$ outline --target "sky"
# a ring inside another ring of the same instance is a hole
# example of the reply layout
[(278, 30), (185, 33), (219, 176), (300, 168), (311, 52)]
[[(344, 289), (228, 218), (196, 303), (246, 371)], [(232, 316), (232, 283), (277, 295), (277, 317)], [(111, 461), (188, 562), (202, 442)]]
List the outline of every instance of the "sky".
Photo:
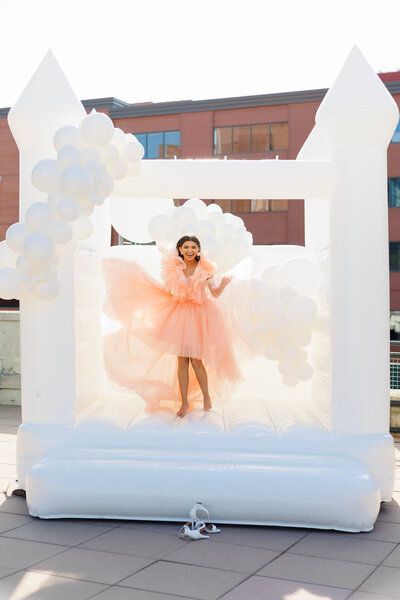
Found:
[(330, 87), (355, 43), (376, 72), (400, 70), (400, 47), (398, 30), (400, 19), (400, 0), (207, 0), (0, 0), (1, 34), (0, 38), (1, 64), (0, 107), (10, 106), (15, 102), (47, 51), (52, 50), (79, 98), (88, 99), (113, 96), (129, 103), (136, 102), (218, 98)]

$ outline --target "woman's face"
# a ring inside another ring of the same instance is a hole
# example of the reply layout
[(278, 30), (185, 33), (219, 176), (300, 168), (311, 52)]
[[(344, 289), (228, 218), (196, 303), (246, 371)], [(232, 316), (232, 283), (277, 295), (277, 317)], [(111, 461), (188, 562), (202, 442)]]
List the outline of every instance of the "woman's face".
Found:
[(195, 242), (191, 241), (187, 241), (183, 243), (183, 245), (179, 247), (179, 250), (183, 256), (184, 260), (189, 262), (194, 261), (196, 256), (199, 251), (199, 247), (198, 246)]

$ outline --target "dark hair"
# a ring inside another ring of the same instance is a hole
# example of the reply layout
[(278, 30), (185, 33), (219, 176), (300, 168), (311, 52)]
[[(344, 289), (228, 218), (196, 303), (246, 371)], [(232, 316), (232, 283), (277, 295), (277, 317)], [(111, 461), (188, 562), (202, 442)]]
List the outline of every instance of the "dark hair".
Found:
[[(187, 241), (192, 241), (196, 243), (200, 250), (202, 248), (201, 247), (199, 239), (195, 236), (191, 236), (185, 235), (179, 239), (176, 245), (176, 248), (180, 257), (183, 258), (183, 256), (179, 250), (179, 246), (180, 247)], [(198, 261), (200, 260), (200, 256), (196, 255), (195, 260)]]

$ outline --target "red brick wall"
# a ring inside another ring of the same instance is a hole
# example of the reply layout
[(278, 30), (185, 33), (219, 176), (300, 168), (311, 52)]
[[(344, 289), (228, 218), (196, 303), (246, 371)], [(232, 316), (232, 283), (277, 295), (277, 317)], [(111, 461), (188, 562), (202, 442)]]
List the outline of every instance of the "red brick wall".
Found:
[(4, 240), (7, 229), (13, 223), (19, 220), (19, 157), (18, 150), (8, 126), (6, 118), (0, 118), (0, 175), (1, 179), (0, 184), (0, 240)]

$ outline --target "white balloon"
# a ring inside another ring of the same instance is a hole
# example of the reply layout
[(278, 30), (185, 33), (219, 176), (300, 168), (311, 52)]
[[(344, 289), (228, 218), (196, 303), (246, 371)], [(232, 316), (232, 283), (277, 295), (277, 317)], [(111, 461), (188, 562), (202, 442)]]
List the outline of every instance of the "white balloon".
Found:
[(266, 282), (270, 284), (276, 284), (279, 279), (279, 273), (280, 267), (277, 265), (270, 265), (264, 269), (261, 274), (261, 279)]
[(9, 267), (4, 268), (0, 269), (0, 297), (4, 299), (9, 299), (18, 298), (20, 293), (20, 277), (18, 272), (15, 268)]
[(304, 294), (312, 294), (316, 287), (318, 281), (320, 277), (320, 273), (318, 267), (313, 262), (302, 257), (296, 257), (288, 260), (280, 267), (279, 278), (282, 283), (286, 283)]
[(108, 144), (100, 149), (100, 152), (99, 152), (101, 160), (108, 165), (116, 162), (119, 160), (120, 156), (118, 149), (114, 144)]
[(94, 183), (96, 183), (98, 179), (102, 177), (107, 171), (105, 165), (102, 163), (97, 161), (91, 160), (86, 163), (85, 167), (92, 175), (94, 179)]
[(223, 213), (218, 211), (212, 211), (207, 214), (207, 220), (208, 220), (213, 224), (216, 229), (217, 232), (219, 232), (223, 229), (225, 222)]
[(124, 178), (127, 174), (128, 172), (128, 167), (127, 163), (123, 160), (122, 159), (118, 159), (117, 161), (107, 166), (107, 170), (110, 174), (114, 181), (115, 180), (120, 180)]
[(50, 265), (45, 265), (42, 269), (35, 274), (31, 275), (31, 280), (33, 284), (51, 279), (52, 278), (57, 275), (57, 270), (54, 265), (48, 264)]
[(66, 222), (60, 221), (55, 221), (48, 233), (48, 234), (55, 243), (60, 244), (66, 244), (72, 239), (73, 235), (73, 230), (70, 224)]
[(52, 159), (44, 159), (37, 163), (33, 169), (31, 176), (32, 185), (42, 192), (51, 193), (57, 191), (59, 183), (60, 170), (57, 161)]
[(75, 221), (79, 217), (80, 213), (80, 205), (77, 199), (71, 198), (62, 198), (59, 202), (56, 210), (57, 214), (61, 221), (70, 222)]
[(202, 219), (204, 220), (199, 220), (197, 223), (197, 230), (199, 235), (202, 239), (206, 236), (210, 236), (211, 237), (216, 235), (216, 229), (214, 224), (207, 219)]
[(97, 199), (92, 201), (96, 204), (99, 204), (101, 200), (104, 200), (110, 196), (113, 190), (114, 185), (113, 180), (109, 172), (105, 172), (98, 177), (96, 177), (93, 189), (93, 193), (90, 197)]
[[(24, 244), (26, 240), (29, 236), (31, 232), (30, 231), (23, 222), (17, 222), (8, 227), (6, 234), (6, 241), (10, 249), (11, 249), (15, 252), (22, 253)], [(16, 255), (14, 259), (15, 262)]]
[(171, 225), (171, 221), (170, 217), (164, 214), (158, 214), (150, 219), (148, 225), (148, 232), (153, 241), (159, 242), (163, 242), (168, 240), (168, 235)]
[(63, 199), (63, 195), (61, 193), (57, 192), (52, 192), (54, 193), (49, 194), (47, 198), (47, 203), (54, 213), (56, 216), (56, 210), (59, 202)]
[(95, 205), (91, 199), (89, 198), (83, 198), (78, 200), (79, 205), (81, 214), (87, 217), (91, 215), (94, 211)]
[(312, 379), (311, 378), (313, 374), (313, 370), (311, 366), (307, 363), (306, 363), (301, 366), (301, 367), (297, 374), (299, 379), (303, 381), (308, 381), (306, 380)]
[(32, 291), (32, 295), (38, 299), (45, 300), (50, 300), (57, 296), (60, 290), (61, 286), (61, 280), (55, 277), (48, 280), (38, 283), (34, 285)]
[(80, 216), (72, 225), (75, 238), (81, 240), (89, 238), (93, 232), (93, 225), (91, 221), (85, 216)]
[(132, 141), (134, 142), (129, 142), (123, 147), (122, 152), (122, 158), (129, 163), (136, 162), (142, 159), (144, 155), (144, 149), (142, 145), (137, 141)]
[(94, 111), (83, 119), (80, 126), (81, 135), (85, 143), (90, 146), (100, 147), (110, 143), (114, 135), (114, 126), (112, 121), (105, 113), (98, 113)]
[(48, 262), (52, 257), (54, 255), (55, 249), (54, 243), (48, 235), (41, 233), (32, 233), (26, 240), (23, 247), (23, 252), (29, 263), (38, 266)]
[(284, 376), (289, 376), (294, 373), (293, 372), (294, 368), (290, 361), (286, 360), (280, 360), (278, 365), (278, 369), (280, 373)]
[(134, 177), (139, 176), (143, 169), (142, 162), (140, 161), (137, 162), (128, 164), (128, 169), (127, 176), (130, 177)]
[(197, 219), (196, 216), (195, 211), (189, 207), (185, 206), (180, 206), (175, 209), (172, 215), (172, 220), (176, 225), (180, 227), (189, 224), (195, 223)]
[(70, 166), (79, 164), (82, 158), (81, 153), (75, 146), (70, 145), (66, 145), (61, 147), (57, 154), (57, 161), (61, 171), (64, 170)]
[(206, 212), (207, 205), (202, 200), (198, 199), (189, 199), (184, 203), (183, 207), (188, 207), (193, 209), (198, 219), (201, 219), (206, 218), (205, 212)]
[(81, 150), (81, 164), (86, 167), (87, 163), (98, 162), (101, 160), (100, 151), (95, 148), (90, 147), (86, 147)]
[(34, 204), (30, 205), (26, 212), (25, 217), (25, 222), (27, 226), (31, 232), (41, 232), (45, 233), (49, 228), (54, 220), (54, 212), (52, 208), (45, 202), (35, 202)]
[(30, 263), (27, 261), (26, 257), (22, 254), (18, 256), (18, 257), (15, 264), (16, 266), (17, 271), (22, 275), (30, 275), (32, 271)]
[(164, 215), (168, 209), (173, 205), (173, 200), (169, 199), (146, 199), (140, 200), (127, 197), (116, 197), (112, 196), (109, 202), (110, 219), (113, 226), (121, 236), (130, 241), (144, 243), (154, 241), (153, 234), (149, 232), (149, 225), (153, 218), (160, 215), (160, 213)]
[(292, 305), (295, 316), (298, 320), (299, 324), (310, 327), (314, 325), (316, 321), (317, 317), (317, 306), (315, 302), (312, 298), (305, 296), (299, 296), (297, 300)]
[(79, 165), (74, 165), (64, 170), (60, 178), (60, 191), (67, 197), (79, 198), (87, 196), (92, 192), (93, 186), (93, 178), (89, 170)]
[(206, 211), (208, 212), (206, 213), (212, 213), (214, 212), (222, 214), (222, 209), (219, 205), (215, 203), (210, 203), (212, 204), (207, 205)]
[(114, 128), (114, 135), (112, 139), (112, 143), (117, 147), (120, 152), (125, 145), (126, 143), (125, 133), (119, 128)]
[(217, 259), (220, 252), (220, 245), (215, 237), (211, 237), (206, 235), (202, 237), (201, 242), (201, 246), (207, 253), (209, 257), (213, 261)]
[(53, 145), (57, 153), (64, 145), (71, 145), (76, 147), (79, 149), (82, 145), (82, 141), (79, 129), (74, 126), (67, 125), (60, 128), (56, 133), (53, 140)]

